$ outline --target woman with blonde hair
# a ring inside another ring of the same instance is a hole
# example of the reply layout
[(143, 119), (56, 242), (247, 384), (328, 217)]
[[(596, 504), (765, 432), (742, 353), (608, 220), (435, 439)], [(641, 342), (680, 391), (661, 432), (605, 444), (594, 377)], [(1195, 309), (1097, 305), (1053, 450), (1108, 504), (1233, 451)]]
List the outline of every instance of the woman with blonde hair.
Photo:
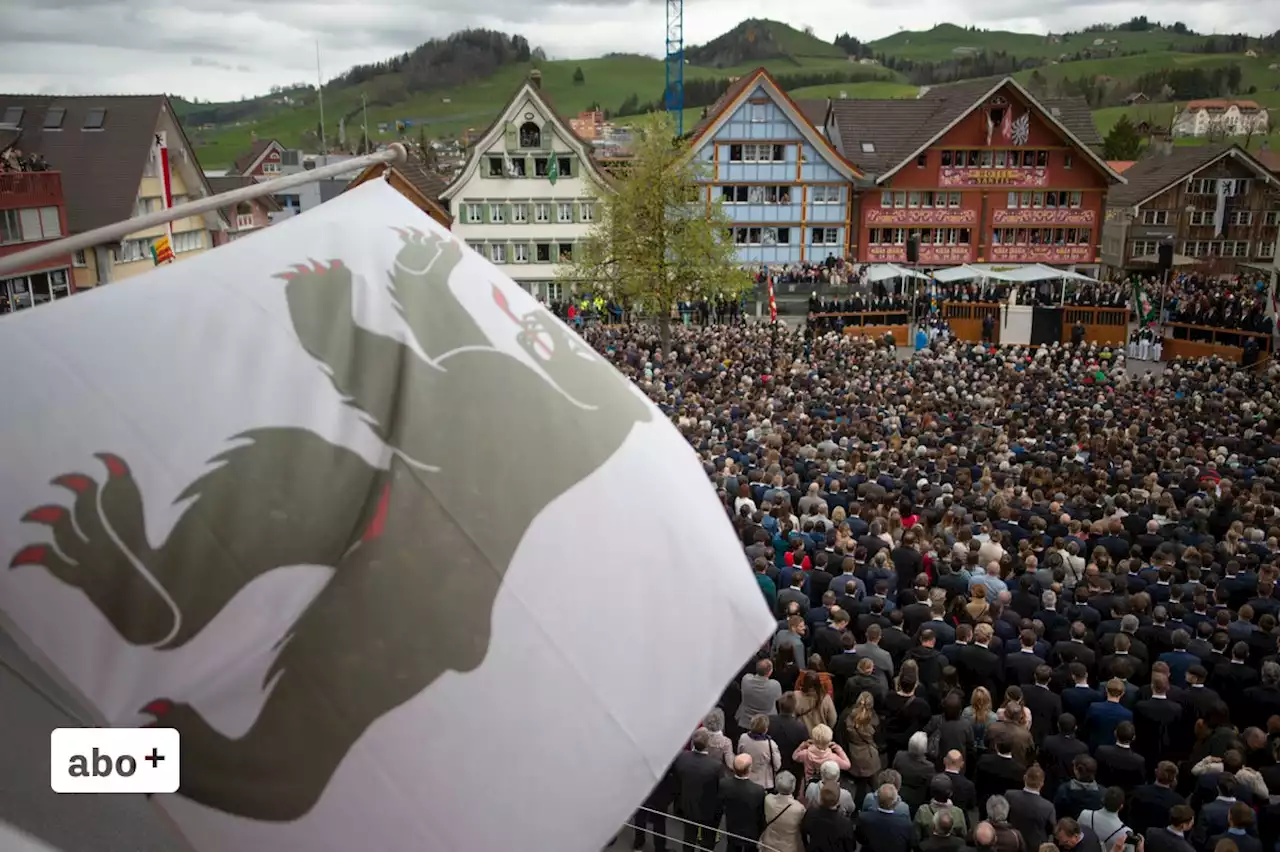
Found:
[(842, 770), (850, 770), (850, 761), (843, 749), (833, 742), (833, 731), (827, 724), (820, 724), (813, 728), (810, 739), (798, 746), (791, 758), (803, 767), (805, 784), (819, 776), (822, 764), (827, 761), (833, 761)]
[(835, 723), (837, 715), (832, 697), (826, 691), (816, 672), (802, 671), (795, 692), (797, 717), (804, 723), (811, 734), (819, 724), (829, 726)]
[(869, 691), (861, 692), (845, 719), (845, 740), (848, 744), (848, 755), (851, 766), (849, 772), (856, 780), (855, 801), (860, 801), (871, 786), (871, 781), (881, 768), (881, 758), (876, 738), (880, 721), (875, 709), (874, 697)]
[(974, 583), (970, 588), (971, 600), (965, 606), (966, 612), (975, 623), (989, 612), (990, 606), (987, 600), (987, 586), (982, 583)]
[(970, 705), (964, 709), (961, 717), (971, 722), (973, 728), (976, 748), (985, 748), (985, 734), (988, 725), (998, 719), (993, 709), (993, 701), (990, 693), (985, 687), (976, 687), (972, 693)]

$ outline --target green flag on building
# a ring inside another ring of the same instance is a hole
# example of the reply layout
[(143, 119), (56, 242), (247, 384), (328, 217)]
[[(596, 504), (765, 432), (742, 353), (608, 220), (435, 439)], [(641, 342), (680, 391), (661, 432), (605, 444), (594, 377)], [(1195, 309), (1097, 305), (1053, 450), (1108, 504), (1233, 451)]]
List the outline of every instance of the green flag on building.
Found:
[(548, 159), (547, 172), (548, 181), (554, 186), (559, 177), (558, 158), (552, 157)]

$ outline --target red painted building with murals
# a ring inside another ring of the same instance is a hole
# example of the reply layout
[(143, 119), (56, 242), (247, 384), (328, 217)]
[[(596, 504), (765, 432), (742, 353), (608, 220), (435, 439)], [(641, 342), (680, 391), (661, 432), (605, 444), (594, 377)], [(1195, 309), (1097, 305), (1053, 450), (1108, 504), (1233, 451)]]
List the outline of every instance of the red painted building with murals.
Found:
[(906, 263), (908, 242), (918, 239), (920, 266), (948, 266), (966, 263), (1035, 264), (1089, 268), (1097, 263), (1107, 188), (1124, 179), (1110, 169), (1100, 155), (1101, 143), (1086, 104), (1080, 99), (1037, 100), (1015, 81), (966, 83), (929, 90), (915, 100), (836, 100), (831, 103), (826, 132), (846, 157), (865, 171), (873, 183), (857, 194), (848, 255), (862, 262)]

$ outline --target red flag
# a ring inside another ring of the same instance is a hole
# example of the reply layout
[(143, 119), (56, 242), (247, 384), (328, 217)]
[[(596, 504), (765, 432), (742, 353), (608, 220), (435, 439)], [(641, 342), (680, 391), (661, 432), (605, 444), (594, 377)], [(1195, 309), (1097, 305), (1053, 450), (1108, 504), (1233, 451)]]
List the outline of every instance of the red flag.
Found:
[(777, 318), (777, 308), (774, 289), (774, 281), (772, 276), (768, 277), (768, 290), (770, 314), (771, 322), (776, 322)]
[(1003, 139), (1007, 142), (1012, 141), (1013, 129), (1012, 109), (1010, 108), (1005, 110), (1001, 130)]

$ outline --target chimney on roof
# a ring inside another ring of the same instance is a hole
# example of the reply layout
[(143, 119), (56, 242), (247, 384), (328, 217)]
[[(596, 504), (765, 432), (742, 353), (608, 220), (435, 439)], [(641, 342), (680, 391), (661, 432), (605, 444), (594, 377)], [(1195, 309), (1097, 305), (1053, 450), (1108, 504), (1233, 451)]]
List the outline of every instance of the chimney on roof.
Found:
[(541, 88), (542, 76), (540, 70), (534, 68), (529, 73), (528, 78), (533, 87), (540, 90)]

